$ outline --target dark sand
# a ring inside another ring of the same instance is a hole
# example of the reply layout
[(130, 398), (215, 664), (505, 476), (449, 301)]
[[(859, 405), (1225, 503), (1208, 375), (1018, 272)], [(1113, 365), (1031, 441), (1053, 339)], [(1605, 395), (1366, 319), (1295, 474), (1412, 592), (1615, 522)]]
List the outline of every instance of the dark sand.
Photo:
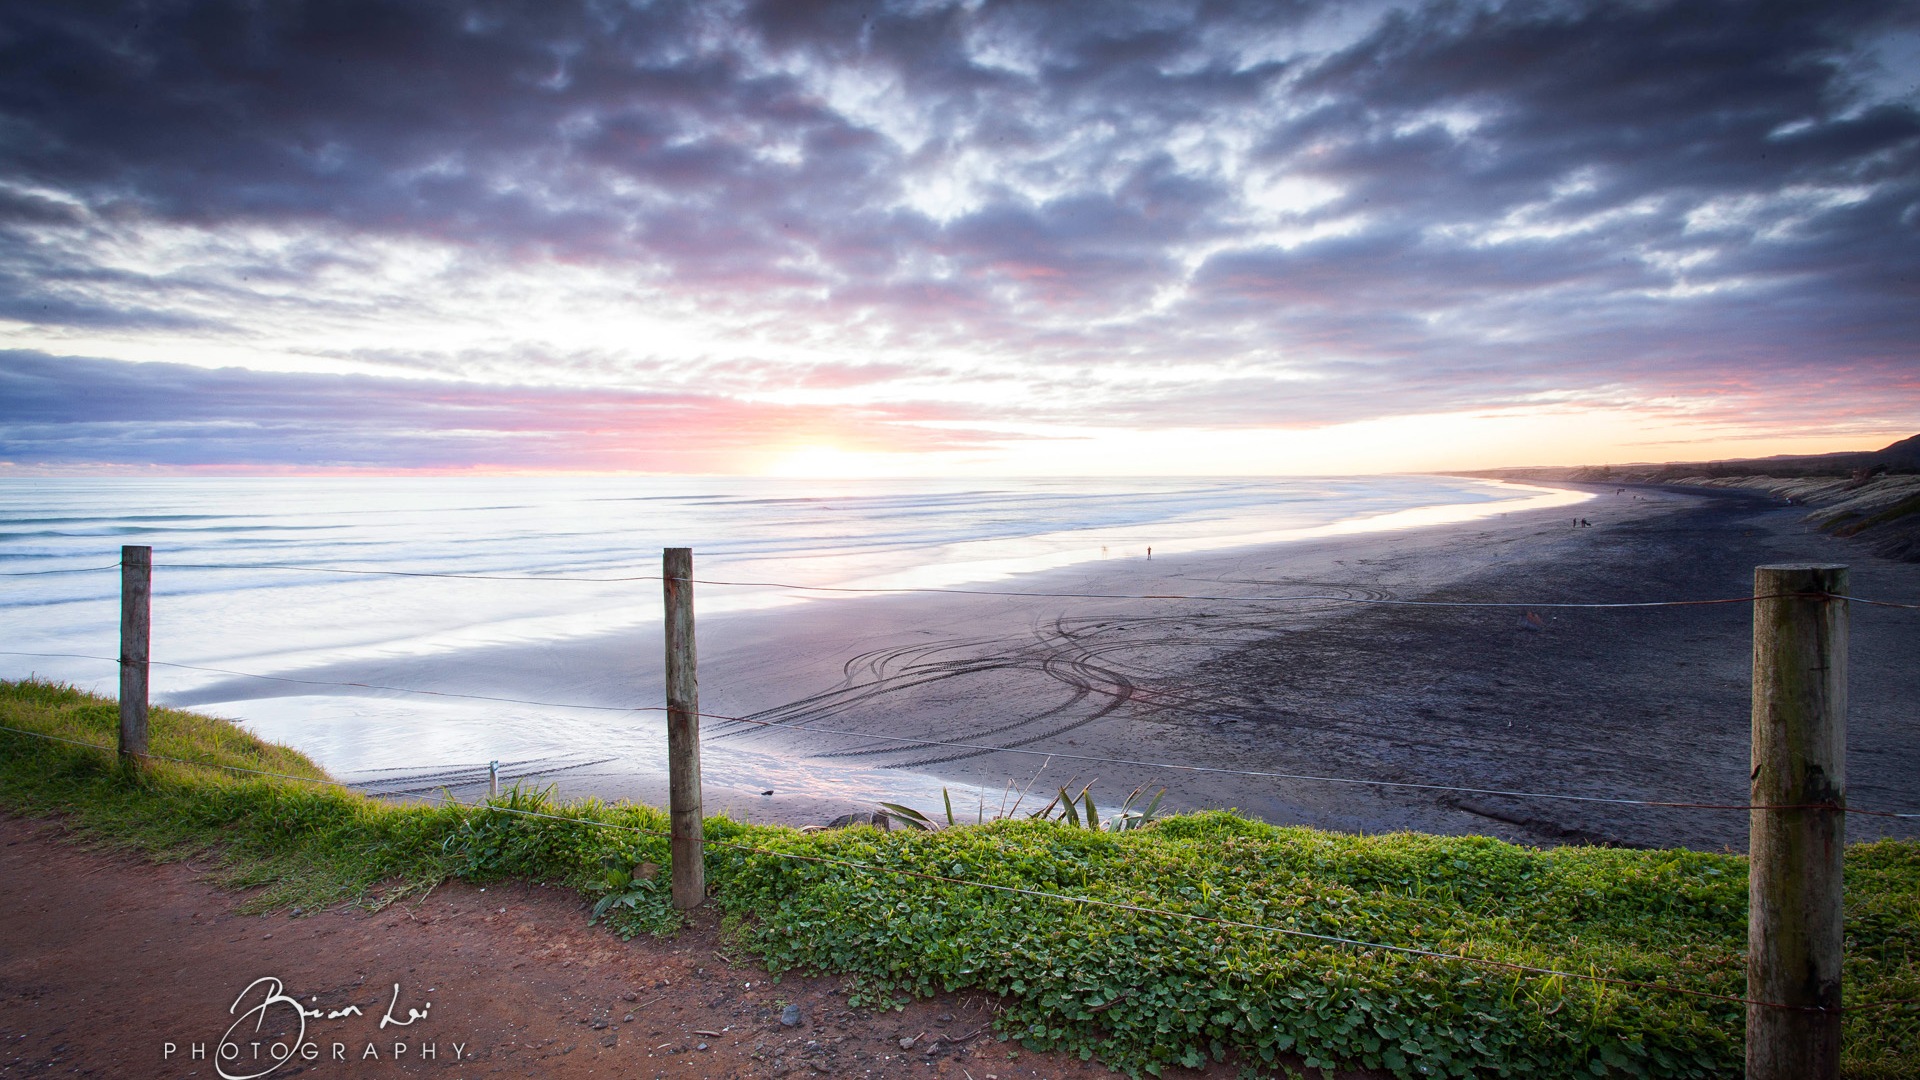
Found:
[[(1540, 604), (1532, 609), (920, 594), (817, 600), (771, 612), (703, 618), (699, 624), (701, 708), (782, 727), (706, 719), (707, 810), (764, 820), (811, 823), (891, 797), (937, 815), (947, 785), (962, 819), (1013, 803), (1006, 790), (1033, 784), (1022, 810), (1034, 809), (1062, 784), (1090, 782), (1104, 811), (1139, 784), (1168, 788), (1167, 808), (1234, 807), (1269, 821), (1362, 832), (1484, 833), (1524, 842), (1744, 848), (1744, 812), (1646, 808), (1150, 768), (1085, 758), (1134, 759), (1200, 767), (1661, 801), (1743, 803), (1747, 795), (1751, 608), (1746, 604), (1623, 610), (1554, 610), (1545, 603), (1715, 599), (1749, 595), (1754, 565), (1798, 560), (1849, 563), (1856, 596), (1920, 601), (1920, 565), (1890, 561), (1809, 529), (1800, 509), (1752, 492), (1602, 487), (1582, 505), (1449, 525), (1154, 558), (1118, 558), (1013, 579), (992, 587), (1020, 591), (1472, 601)], [(1849, 798), (1855, 807), (1920, 810), (1920, 612), (1853, 606)], [(569, 699), (623, 705), (661, 701), (657, 628), (598, 639), (481, 651), (426, 671), (353, 669), (315, 675), (504, 695), (566, 671)], [(555, 754), (600, 764), (543, 773), (563, 794), (664, 800), (657, 712), (608, 722), (606, 745), (555, 745)], [(1917, 834), (1915, 823), (1853, 817), (1849, 838)], [(924, 746), (833, 732), (1013, 747), (1036, 755)], [(468, 775), (436, 778), (464, 797), (480, 792)]]
[[(791, 684), (802, 693), (754, 715), (784, 723), (1207, 767), (1665, 801), (1739, 803), (1746, 801), (1750, 720), (1750, 605), (1617, 610), (1426, 608), (1374, 605), (1004, 599), (949, 605), (922, 597), (918, 626), (894, 611), (839, 651), (840, 670)], [(1509, 602), (1610, 602), (1747, 596), (1755, 564), (1808, 559), (1849, 563), (1856, 596), (1920, 599), (1920, 566), (1881, 560), (1805, 528), (1800, 511), (1758, 496), (1611, 489), (1576, 511), (1594, 526), (1573, 528), (1571, 513), (1545, 512), (1467, 525), (1136, 563), (1131, 569), (1141, 591)], [(987, 787), (1024, 783), (1045, 762), (1036, 791), (1092, 779), (1105, 806), (1137, 784), (1165, 785), (1178, 807), (1234, 806), (1270, 821), (1369, 832), (1399, 829), (1496, 835), (1520, 841), (1744, 848), (1744, 812), (1646, 808), (1249, 777), (889, 744), (710, 723), (709, 741), (777, 745), (789, 752), (926, 772)], [(1854, 605), (1851, 648), (1850, 801), (1863, 808), (1920, 809), (1919, 612)], [(1849, 837), (1916, 834), (1914, 826), (1856, 816)]]

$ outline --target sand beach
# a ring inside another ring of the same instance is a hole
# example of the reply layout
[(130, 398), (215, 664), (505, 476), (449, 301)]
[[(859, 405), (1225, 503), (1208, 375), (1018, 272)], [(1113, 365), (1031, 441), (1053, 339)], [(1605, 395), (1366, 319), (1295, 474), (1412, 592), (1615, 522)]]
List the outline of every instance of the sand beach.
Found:
[[(1268, 821), (1361, 832), (1481, 833), (1522, 842), (1743, 848), (1746, 815), (1247, 775), (1251, 772), (1669, 802), (1744, 803), (1749, 733), (1750, 606), (1743, 604), (1617, 609), (1562, 608), (1551, 604), (1713, 600), (1748, 596), (1755, 564), (1810, 560), (1848, 563), (1856, 596), (1920, 600), (1920, 565), (1887, 560), (1807, 528), (1802, 509), (1754, 492), (1606, 486), (1577, 507), (1518, 512), (1472, 522), (1147, 558), (1144, 549), (959, 592), (843, 596), (766, 612), (718, 615), (698, 622), (707, 809), (752, 819), (812, 824), (889, 798), (940, 816), (944, 790), (959, 818), (1042, 805), (1062, 784), (1087, 785), (1108, 812), (1134, 787), (1167, 788), (1166, 808), (1234, 807)], [(1853, 605), (1849, 797), (1859, 807), (1908, 810), (1920, 805), (1919, 612)], [(629, 633), (552, 644), (474, 650), (433, 669), (430, 686), (507, 696), (530, 676), (566, 673), (574, 699), (610, 704), (660, 700), (658, 641)], [(604, 749), (520, 770), (564, 795), (663, 801), (658, 712), (608, 716)], [(383, 790), (470, 796), (483, 789), (474, 771), (422, 776), (400, 770)], [(314, 676), (423, 680), (399, 660), (389, 671), (366, 665)], [(1341, 600), (1476, 601), (1522, 607), (1456, 608), (1350, 603)], [(1901, 833), (1902, 823), (1854, 817), (1849, 839)], [(1158, 600), (1005, 593), (1152, 595)]]

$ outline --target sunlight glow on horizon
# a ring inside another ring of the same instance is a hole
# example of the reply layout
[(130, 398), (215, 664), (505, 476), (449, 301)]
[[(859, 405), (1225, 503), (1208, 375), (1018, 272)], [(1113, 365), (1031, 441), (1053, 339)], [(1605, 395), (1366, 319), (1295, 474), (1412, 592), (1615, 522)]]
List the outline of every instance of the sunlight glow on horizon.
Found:
[(917, 452), (854, 451), (823, 445), (797, 447), (746, 473), (779, 477), (846, 478), (1112, 476), (1325, 476), (1420, 472), (1454, 472), (1530, 466), (1628, 465), (1877, 449), (1914, 433), (1907, 431), (1790, 436), (1733, 432), (1702, 439), (1682, 425), (1658, 425), (1635, 413), (1565, 405), (1394, 418), (1313, 428), (1145, 430), (1031, 427), (1004, 441), (971, 449)]
[[(738, 449), (700, 459), (711, 464), (679, 470), (615, 465), (598, 453), (583, 453), (577, 462), (539, 466), (478, 462), (470, 465), (404, 468), (352, 465), (304, 466), (265, 463), (177, 466), (149, 464), (37, 464), (0, 460), (0, 477), (95, 475), (105, 477), (187, 475), (381, 477), (732, 475), (801, 480), (925, 479), (1085, 477), (1325, 476), (1465, 472), (1504, 468), (1654, 464), (1873, 450), (1915, 434), (1901, 429), (1798, 435), (1746, 432), (1704, 434), (1681, 423), (1656, 423), (1637, 413), (1564, 404), (1395, 418), (1318, 427), (1160, 430), (1010, 424), (983, 425), (973, 445), (948, 449), (887, 449), (868, 438), (858, 449), (820, 438), (772, 445), (753, 445), (751, 430), (726, 433)], [(940, 428), (938, 423), (902, 427)]]

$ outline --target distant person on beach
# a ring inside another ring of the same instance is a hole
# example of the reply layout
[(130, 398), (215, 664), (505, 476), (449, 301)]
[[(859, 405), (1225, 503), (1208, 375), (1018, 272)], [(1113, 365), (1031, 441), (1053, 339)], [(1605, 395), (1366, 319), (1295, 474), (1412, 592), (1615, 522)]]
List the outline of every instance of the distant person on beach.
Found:
[(1151, 560), (1152, 554), (1152, 549), (1150, 545), (1147, 549), (1146, 556), (1148, 560)]

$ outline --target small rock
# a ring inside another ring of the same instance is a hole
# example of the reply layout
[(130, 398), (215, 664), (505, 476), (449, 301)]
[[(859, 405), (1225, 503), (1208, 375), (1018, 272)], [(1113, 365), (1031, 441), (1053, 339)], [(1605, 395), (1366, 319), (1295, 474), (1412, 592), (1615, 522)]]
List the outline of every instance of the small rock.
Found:
[(939, 1023), (950, 1023), (954, 1018), (953, 1014), (949, 1013), (941, 1013), (936, 1018)]
[(633, 1022), (635, 1014), (630, 1012), (623, 1017), (623, 1022), (629, 1023)]
[(708, 1049), (708, 1043), (702, 1042), (697, 1044), (696, 1049), (703, 1051)]
[(608, 1025), (608, 1021), (603, 1018), (594, 1018), (591, 1022), (590, 1026), (597, 1030), (605, 1029)]
[(899, 1049), (906, 1050), (911, 1049), (917, 1040), (913, 1037), (903, 1037), (898, 1040)]
[(798, 1026), (802, 1021), (802, 1014), (798, 1005), (789, 1003), (783, 1008), (780, 1017), (780, 1022), (783, 1026), (790, 1027)]
[(620, 994), (621, 1000), (631, 1003), (637, 1001), (638, 996), (636, 992), (631, 990), (627, 990)]
[(617, 1045), (618, 1039), (617, 1034), (609, 1034), (600, 1040), (600, 1044), (605, 1047), (613, 1047)]

